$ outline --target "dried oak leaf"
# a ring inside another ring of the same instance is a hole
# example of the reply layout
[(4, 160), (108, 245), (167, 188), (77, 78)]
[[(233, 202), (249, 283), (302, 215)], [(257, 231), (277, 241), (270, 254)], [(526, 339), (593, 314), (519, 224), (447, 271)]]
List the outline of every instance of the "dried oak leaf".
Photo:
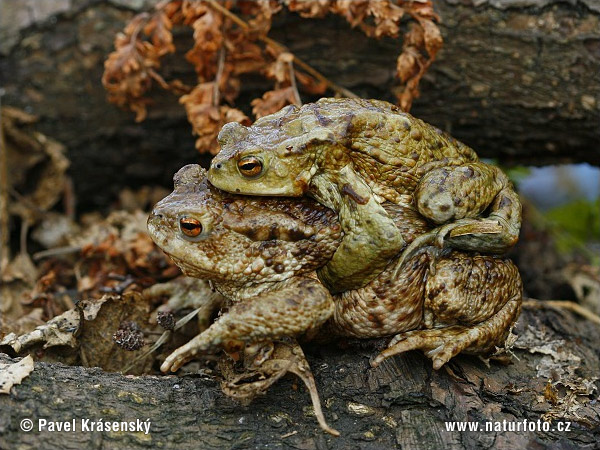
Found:
[(179, 102), (184, 104), (189, 121), (192, 125), (194, 133), (198, 136), (196, 143), (196, 148), (203, 152), (209, 152), (216, 154), (218, 150), (218, 146), (216, 141), (216, 137), (222, 126), (226, 123), (235, 121), (249, 126), (250, 122), (247, 116), (237, 109), (226, 106), (214, 106), (213, 101), (215, 90), (215, 84), (212, 82), (199, 84), (187, 95), (181, 97)]
[(290, 83), (290, 76), (291, 72), (290, 67), (294, 60), (294, 55), (288, 52), (280, 52), (277, 56), (274, 62), (268, 65), (264, 72), (267, 77), (271, 79), (275, 79), (279, 83)]
[(77, 345), (77, 341), (74, 335), (78, 332), (80, 325), (80, 312), (76, 309), (71, 309), (60, 315), (55, 317), (46, 323), (37, 327), (31, 332), (18, 336), (14, 333), (7, 334), (0, 342), (0, 347), (5, 346), (11, 347), (17, 354), (34, 345), (43, 343), (43, 349), (55, 346), (68, 346), (74, 349)]
[[(175, 52), (171, 30), (173, 22), (165, 11), (159, 10), (150, 16), (146, 13), (139, 14), (130, 21), (123, 33), (116, 34), (115, 43), (115, 51), (111, 53), (105, 62), (105, 67), (102, 82), (108, 93), (108, 100), (122, 108), (128, 108), (137, 114), (135, 120), (139, 122), (145, 119), (147, 113), (146, 107), (151, 101), (143, 96), (151, 87), (153, 80), (157, 82), (165, 89), (172, 89), (177, 90), (179, 86), (166, 83), (156, 71), (160, 66), (160, 58), (166, 54)], [(142, 34), (146, 35), (150, 41), (142, 41)]]
[(229, 73), (237, 76), (242, 74), (261, 71), (266, 64), (261, 47), (252, 41), (248, 41), (243, 33), (238, 33), (235, 37), (226, 39), (225, 47), (227, 51), (226, 63), (229, 67)]
[(203, 81), (213, 78), (217, 71), (216, 58), (216, 54), (223, 45), (224, 39), (221, 29), (223, 24), (222, 16), (218, 13), (208, 10), (192, 23), (194, 42), (193, 48), (188, 51), (185, 56), (187, 61), (193, 64), (197, 73)]
[(330, 0), (314, 0), (310, 1), (302, 0), (287, 0), (286, 4), (289, 10), (294, 12), (298, 12), (302, 18), (321, 18), (327, 15), (333, 2)]
[(400, 21), (404, 14), (404, 9), (401, 7), (389, 1), (370, 1), (368, 11), (374, 17), (375, 23), (374, 36), (378, 38), (385, 36), (397, 37), (401, 28), (399, 28)]
[(398, 56), (396, 69), (398, 78), (404, 83), (409, 79), (415, 76), (419, 71), (419, 52), (413, 47), (411, 46), (404, 49), (402, 53)]
[(32, 357), (29, 355), (12, 364), (0, 363), (0, 394), (8, 394), (13, 386), (20, 383), (25, 378), (33, 371), (34, 365)]
[(243, 0), (237, 2), (236, 6), (240, 9), (242, 15), (251, 17), (247, 21), (253, 34), (266, 35), (271, 28), (272, 20), (272, 16), (279, 12), (282, 7), (281, 3), (275, 0)]
[(173, 42), (173, 36), (171, 31), (172, 27), (172, 23), (167, 13), (159, 10), (153, 14), (144, 27), (144, 33), (149, 36), (152, 43), (156, 48), (160, 49), (159, 53), (162, 55), (168, 53), (173, 53), (175, 49)]
[[(150, 310), (149, 304), (140, 293), (129, 292), (122, 295), (105, 295), (101, 300), (82, 300), (78, 306), (83, 312), (84, 322), (81, 328), (81, 332), (78, 337), (81, 361), (85, 366), (92, 367), (97, 366), (109, 371), (120, 371), (138, 355), (145, 351), (140, 349), (136, 352), (124, 350), (114, 343), (113, 337), (122, 322), (134, 322), (145, 327), (149, 324)], [(135, 367), (131, 373), (139, 374), (148, 372), (154, 357), (149, 356), (136, 363)]]
[(440, 30), (436, 24), (431, 20), (427, 19), (423, 19), (418, 21), (423, 30), (424, 36), (425, 47), (429, 55), (432, 59), (436, 56), (437, 52), (441, 49), (443, 42)]
[(70, 164), (65, 154), (66, 150), (64, 146), (50, 138), (34, 130), (30, 125), (38, 119), (17, 109), (4, 106), (2, 110), (2, 131), (5, 137), (7, 164), (11, 169), (8, 175), (8, 184), (10, 189), (18, 193), (19, 201), (9, 203), (9, 214), (18, 216), (29, 225), (45, 220), (46, 212), (60, 200), (64, 193), (64, 188), (67, 181), (66, 172)]
[(332, 4), (330, 8), (331, 12), (338, 15), (343, 16), (346, 20), (353, 28), (360, 24), (363, 24), (365, 19), (369, 13), (371, 0), (338, 0)]
[(295, 94), (293, 88), (291, 87), (282, 88), (268, 91), (259, 99), (255, 99), (251, 102), (253, 114), (258, 118), (274, 113), (284, 107), (285, 105), (295, 103)]

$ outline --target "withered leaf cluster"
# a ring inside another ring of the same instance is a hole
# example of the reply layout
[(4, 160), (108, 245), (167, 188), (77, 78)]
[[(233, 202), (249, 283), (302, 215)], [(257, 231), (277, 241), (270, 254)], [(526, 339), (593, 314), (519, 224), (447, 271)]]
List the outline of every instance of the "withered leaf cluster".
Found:
[[(138, 14), (115, 39), (115, 51), (106, 59), (103, 80), (110, 101), (136, 113), (136, 121), (144, 120), (150, 100), (147, 95), (153, 84), (177, 94), (197, 137), (196, 146), (200, 152), (217, 152), (215, 137), (223, 124), (234, 120), (247, 125), (251, 121), (243, 112), (232, 106), (240, 91), (242, 74), (257, 73), (275, 82), (273, 88), (251, 102), (253, 113), (257, 118), (274, 112), (288, 104), (301, 104), (299, 90), (314, 95), (324, 94), (329, 87), (337, 95), (353, 95), (329, 80), (268, 36), (274, 16), (284, 7), (306, 18), (321, 18), (331, 13), (344, 17), (352, 27), (359, 27), (369, 38), (400, 37), (406, 19), (408, 26), (397, 62), (397, 76), (402, 84), (395, 94), (401, 109), (409, 110), (413, 100), (419, 95), (418, 84), (443, 44), (436, 22), (440, 20), (433, 10), (432, 0), (256, 0), (165, 0), (158, 4), (154, 12)], [(187, 26), (193, 30), (194, 45), (184, 56), (194, 66), (197, 77), (197, 86), (187, 86), (178, 79), (167, 81), (159, 73), (162, 57), (175, 51), (172, 30), (174, 26)]]

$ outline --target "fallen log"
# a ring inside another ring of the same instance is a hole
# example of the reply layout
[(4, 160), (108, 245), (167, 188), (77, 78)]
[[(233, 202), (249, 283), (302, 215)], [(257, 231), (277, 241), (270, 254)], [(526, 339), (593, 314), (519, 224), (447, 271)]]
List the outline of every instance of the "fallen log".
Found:
[[(247, 406), (241, 406), (221, 393), (217, 376), (205, 372), (184, 376), (124, 376), (95, 368), (73, 367), (58, 364), (36, 363), (34, 371), (7, 395), (0, 395), (0, 448), (193, 448), (254, 448), (258, 447), (311, 448), (443, 448), (458, 449), (497, 448), (595, 448), (600, 440), (600, 403), (598, 399), (600, 356), (597, 343), (600, 338), (600, 326), (576, 316), (568, 310), (548, 308), (529, 302), (515, 330), (519, 337), (514, 346), (515, 355), (507, 366), (492, 361), (489, 367), (478, 358), (459, 356), (440, 371), (433, 371), (430, 363), (422, 354), (415, 352), (392, 358), (373, 370), (368, 363), (382, 341), (346, 343), (345, 347), (308, 348), (308, 355), (329, 423), (342, 433), (337, 438), (320, 431), (311, 409), (308, 395), (301, 382), (289, 376), (275, 384), (264, 397), (260, 397)], [(148, 435), (142, 428), (123, 431), (89, 431), (90, 423), (100, 421), (104, 423), (127, 421), (151, 423)], [(76, 432), (48, 432), (48, 423), (75, 419)], [(467, 422), (479, 424), (479, 431), (456, 431)], [(27, 433), (19, 428), (25, 418), (32, 421), (33, 430)], [(542, 419), (549, 419), (549, 431), (534, 431), (532, 427), (543, 426)], [(5, 355), (0, 355), (0, 363), (15, 361)], [(39, 431), (40, 419), (46, 419), (44, 430)]]

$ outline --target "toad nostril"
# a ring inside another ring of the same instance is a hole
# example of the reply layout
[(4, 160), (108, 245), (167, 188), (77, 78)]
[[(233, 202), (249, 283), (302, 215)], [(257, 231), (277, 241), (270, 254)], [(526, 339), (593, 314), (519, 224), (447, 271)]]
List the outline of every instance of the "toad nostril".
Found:
[(161, 219), (163, 218), (163, 214), (159, 210), (153, 209), (151, 213), (151, 216), (154, 217)]
[(217, 169), (221, 169), (222, 167), (221, 163), (218, 163), (213, 166)]

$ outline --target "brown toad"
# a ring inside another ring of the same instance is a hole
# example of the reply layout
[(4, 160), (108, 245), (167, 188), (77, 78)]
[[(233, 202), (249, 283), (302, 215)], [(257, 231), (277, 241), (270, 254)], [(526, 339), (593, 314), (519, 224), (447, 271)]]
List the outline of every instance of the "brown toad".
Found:
[[(175, 174), (175, 191), (157, 204), (148, 221), (150, 236), (181, 268), (186, 275), (211, 280), (217, 290), (230, 300), (230, 309), (207, 329), (169, 356), (161, 367), (162, 371), (175, 370), (199, 353), (213, 352), (239, 342), (248, 344), (273, 340), (284, 337), (312, 337), (318, 332), (327, 336), (349, 336), (364, 338), (396, 335), (389, 348), (375, 359), (374, 365), (391, 355), (413, 349), (423, 349), (437, 369), (459, 352), (486, 353), (503, 344), (520, 311), (522, 288), (518, 271), (511, 261), (492, 256), (469, 255), (456, 251), (427, 248), (417, 252), (407, 260), (402, 270), (398, 270), (399, 258), (393, 259), (383, 272), (363, 288), (332, 295), (319, 281), (313, 272), (329, 261), (342, 239), (342, 231), (334, 212), (311, 200), (239, 196), (220, 191), (207, 182), (205, 170), (196, 165), (188, 165)], [(413, 209), (388, 204), (388, 211), (408, 243), (427, 230), (428, 225)]]
[(415, 240), (404, 256), (408, 258), (421, 248), (429, 244), (490, 253), (501, 253), (516, 242), (520, 228), (521, 208), (519, 200), (506, 176), (497, 168), (480, 162), (473, 150), (437, 129), (383, 101), (373, 100), (326, 98), (301, 107), (289, 106), (274, 114), (260, 118), (250, 128), (234, 123), (225, 124), (219, 135), (220, 152), (212, 161), (208, 178), (214, 186), (229, 192), (250, 195), (300, 196), (307, 194), (337, 212), (345, 237), (333, 257), (319, 272), (319, 277), (334, 293), (365, 286), (405, 247), (407, 239), (398, 229), (392, 216), (386, 211), (385, 202), (416, 208), (424, 217), (439, 226)]

